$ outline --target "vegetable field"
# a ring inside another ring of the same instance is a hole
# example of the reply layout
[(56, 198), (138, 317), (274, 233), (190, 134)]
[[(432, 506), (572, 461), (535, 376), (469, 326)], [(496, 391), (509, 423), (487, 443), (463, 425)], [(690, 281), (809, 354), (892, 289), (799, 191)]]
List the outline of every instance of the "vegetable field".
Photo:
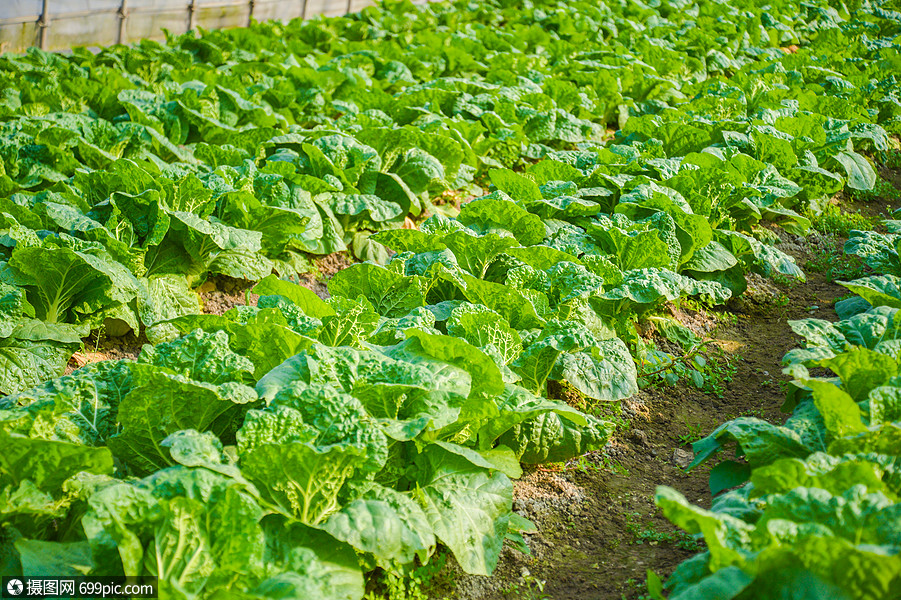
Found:
[[(901, 206), (901, 5), (896, 1), (619, 0), (609, 3), (575, 0), (457, 2), (420, 6), (392, 0), (344, 17), (274, 22), (56, 55), (37, 50), (0, 56), (0, 565), (3, 575), (153, 575), (163, 598), (338, 600), (467, 597), (454, 583), (507, 570), (506, 579), (473, 595), (486, 598), (897, 599), (901, 597), (901, 226), (890, 211)], [(653, 503), (682, 533), (650, 533), (629, 520), (635, 543), (680, 544), (679, 561), (645, 557), (629, 567), (638, 581), (592, 596), (614, 573), (601, 565), (614, 544), (539, 556), (540, 541), (570, 508), (551, 517), (521, 509), (528, 478), (549, 474), (570, 486), (630, 479), (615, 458), (629, 439), (665, 454)], [(746, 344), (772, 371), (740, 375), (772, 390), (732, 414), (709, 407), (701, 425), (673, 421), (649, 441), (636, 415), (662, 414), (684, 397), (703, 403), (732, 394), (736, 353), (721, 333), (748, 322)], [(549, 580), (585, 558), (580, 589)], [(684, 467), (703, 480), (703, 491), (686, 496)], [(667, 461), (677, 447), (689, 457), (676, 472)], [(782, 326), (788, 347), (762, 341)], [(214, 307), (209, 291), (224, 289), (229, 302)], [(759, 306), (759, 289), (776, 290)]]

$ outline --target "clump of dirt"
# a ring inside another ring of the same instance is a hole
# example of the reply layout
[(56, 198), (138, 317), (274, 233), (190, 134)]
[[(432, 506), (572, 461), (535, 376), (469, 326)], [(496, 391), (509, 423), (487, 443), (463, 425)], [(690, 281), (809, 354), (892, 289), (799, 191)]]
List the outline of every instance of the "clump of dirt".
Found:
[[(691, 445), (723, 422), (741, 416), (752, 416), (780, 424), (788, 417), (779, 410), (784, 396), (780, 359), (799, 342), (786, 321), (811, 316), (835, 321), (834, 300), (847, 291), (814, 272), (805, 284), (776, 284), (753, 275), (749, 277), (750, 299), (729, 304), (730, 313), (716, 313), (672, 307), (670, 312), (699, 336), (712, 335), (728, 359), (714, 368), (712, 377), (720, 380), (706, 393), (683, 382), (674, 387), (658, 384), (617, 405), (593, 408), (596, 415), (613, 419), (618, 429), (606, 447), (561, 465), (550, 465), (534, 470), (515, 482), (514, 509), (537, 525), (539, 533), (527, 536), (530, 556), (507, 547), (492, 577), (456, 576), (451, 587), (432, 590), (432, 598), (503, 600), (523, 597), (525, 588), (534, 591), (539, 584), (546, 596), (555, 600), (581, 599), (604, 600), (638, 599), (647, 593), (644, 584), (648, 568), (665, 579), (679, 563), (699, 552), (704, 545), (667, 522), (652, 501), (658, 485), (671, 486), (702, 507), (711, 506), (708, 478), (711, 463), (688, 472), (684, 468), (692, 458)], [(551, 390), (553, 396), (575, 403), (565, 387)], [(803, 265), (804, 253), (802, 249), (789, 248)]]
[(256, 305), (259, 296), (248, 292), (257, 282), (223, 276), (212, 277), (195, 289), (201, 300), (203, 314), (222, 315), (235, 306), (247, 304), (249, 295), (250, 305)]
[(561, 514), (579, 514), (586, 498), (584, 489), (563, 476), (562, 471), (556, 471), (543, 467), (534, 468), (528, 472), (514, 486), (513, 507), (515, 511), (533, 522), (545, 521)]
[(331, 296), (328, 291), (327, 283), (337, 272), (349, 267), (354, 261), (347, 251), (331, 254), (318, 258), (314, 260), (315, 270), (315, 274), (307, 274), (299, 275), (297, 279), (299, 284), (311, 290), (323, 299), (327, 299)]
[(132, 331), (124, 336), (113, 338), (109, 338), (102, 340), (99, 346), (100, 352), (111, 360), (118, 360), (123, 359), (132, 360), (136, 360), (142, 349), (145, 344), (149, 343), (144, 334), (136, 335)]
[[(223, 276), (217, 276), (209, 279), (196, 290), (200, 296), (203, 304), (203, 313), (221, 315), (235, 306), (248, 304), (256, 306), (259, 296), (248, 292), (257, 282)], [(312, 290), (322, 299), (330, 298), (327, 287), (327, 281), (338, 272), (353, 264), (353, 260), (347, 251), (327, 255), (313, 259), (314, 272), (298, 275), (295, 279), (299, 285)]]
[(333, 277), (338, 272), (350, 266), (354, 262), (348, 252), (344, 251), (331, 254), (315, 259), (316, 270), (318, 271), (320, 278), (327, 281)]
[(146, 336), (142, 333), (138, 335), (131, 331), (122, 336), (112, 337), (103, 335), (99, 332), (95, 332), (89, 337), (83, 340), (84, 349), (73, 354), (68, 363), (64, 375), (70, 374), (75, 370), (91, 363), (107, 360), (136, 360), (144, 344), (148, 343)]

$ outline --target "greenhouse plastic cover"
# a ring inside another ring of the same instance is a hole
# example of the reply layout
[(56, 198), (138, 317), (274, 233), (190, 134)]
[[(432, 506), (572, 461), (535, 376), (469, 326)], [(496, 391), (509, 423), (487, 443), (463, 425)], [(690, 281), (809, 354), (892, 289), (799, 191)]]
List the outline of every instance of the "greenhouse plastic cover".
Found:
[[(192, 0), (88, 0), (47, 0), (48, 17), (44, 40), (44, 50), (64, 50), (77, 46), (102, 46), (122, 42), (126, 43), (142, 39), (164, 39), (163, 28), (177, 34), (189, 30)], [(44, 0), (0, 0), (0, 51), (22, 52), (29, 46), (41, 46), (41, 18)], [(260, 21), (274, 19), (288, 20), (302, 16), (311, 17), (317, 15), (335, 16), (359, 10), (372, 3), (367, 0), (256, 0), (253, 3), (253, 19)], [(250, 20), (251, 0), (193, 0), (194, 25), (208, 29), (246, 26)]]

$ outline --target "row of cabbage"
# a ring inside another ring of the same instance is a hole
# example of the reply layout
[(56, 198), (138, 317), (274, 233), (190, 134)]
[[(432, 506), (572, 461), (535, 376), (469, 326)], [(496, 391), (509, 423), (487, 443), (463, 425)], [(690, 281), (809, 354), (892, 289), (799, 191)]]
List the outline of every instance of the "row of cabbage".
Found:
[[(749, 416), (728, 422), (694, 445), (695, 457), (692, 468), (712, 459), (720, 451), (734, 446), (736, 459), (720, 462), (711, 471), (710, 488), (716, 496), (710, 511), (692, 505), (672, 488), (659, 488), (655, 500), (666, 516), (680, 527), (704, 537), (709, 550), (681, 564), (667, 582), (671, 599), (788, 597), (801, 598), (878, 599), (901, 597), (901, 330), (898, 246), (900, 235), (853, 230), (844, 252), (859, 256), (877, 274), (841, 284), (854, 294), (836, 303), (837, 323), (813, 318), (789, 322), (793, 329), (804, 341), (804, 347), (791, 350), (782, 360), (793, 379), (783, 409), (792, 414), (782, 427)], [(898, 229), (893, 221), (887, 221), (889, 230)]]

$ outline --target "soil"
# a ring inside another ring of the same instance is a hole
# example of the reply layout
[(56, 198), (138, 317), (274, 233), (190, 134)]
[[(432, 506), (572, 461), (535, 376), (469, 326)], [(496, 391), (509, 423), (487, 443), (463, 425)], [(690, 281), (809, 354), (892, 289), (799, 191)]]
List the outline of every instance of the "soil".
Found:
[(328, 290), (327, 283), (337, 272), (353, 264), (353, 259), (348, 252), (341, 252), (324, 256), (314, 260), (315, 273), (311, 274), (300, 275), (298, 280), (299, 284), (310, 289), (322, 299), (326, 299), (330, 297)]
[[(579, 600), (614, 600), (646, 598), (645, 582), (649, 568), (665, 580), (679, 563), (703, 549), (703, 545), (669, 523), (654, 506), (653, 497), (657, 485), (672, 486), (692, 502), (708, 509), (712, 500), (708, 486), (709, 464), (687, 472), (684, 468), (692, 460), (691, 444), (725, 421), (740, 416), (754, 416), (780, 425), (789, 416), (780, 410), (788, 377), (782, 374), (780, 358), (800, 341), (789, 328), (788, 320), (812, 317), (835, 321), (834, 301), (848, 292), (821, 273), (808, 273), (808, 282), (778, 285), (753, 275), (749, 277), (749, 292), (720, 311), (694, 310), (673, 306), (670, 313), (694, 332), (713, 340), (724, 352), (717, 368), (719, 384), (704, 392), (686, 383), (648, 388), (618, 406), (594, 407), (594, 413), (614, 419), (619, 428), (606, 447), (563, 465), (549, 465), (529, 471), (515, 483), (514, 509), (537, 525), (538, 533), (526, 536), (530, 556), (507, 545), (493, 577), (466, 576), (456, 567), (430, 591), (432, 598), (496, 600), (528, 599)], [(783, 239), (782, 248), (794, 255), (802, 269), (815, 249), (798, 239)], [(579, 400), (559, 388), (557, 397), (572, 402)]]
[(222, 315), (235, 306), (249, 304), (255, 306), (259, 296), (248, 291), (255, 285), (255, 282), (222, 276), (218, 276), (209, 279), (195, 289), (201, 299), (202, 313), (207, 314)]
[[(256, 305), (259, 296), (248, 291), (254, 286), (256, 282), (222, 276), (212, 278), (197, 288), (202, 302), (204, 313), (222, 315), (234, 306), (247, 304)], [(308, 288), (325, 300), (329, 297), (327, 282), (338, 272), (353, 264), (353, 257), (347, 252), (339, 252), (312, 259), (314, 269), (312, 273), (299, 275), (296, 279), (298, 284)]]
[(87, 364), (108, 360), (118, 360), (123, 359), (136, 360), (144, 344), (149, 343), (143, 333), (138, 337), (132, 331), (122, 336), (113, 337), (101, 335), (95, 332), (83, 340), (84, 349), (73, 354), (68, 363), (64, 373), (66, 375), (70, 374), (75, 370)]

